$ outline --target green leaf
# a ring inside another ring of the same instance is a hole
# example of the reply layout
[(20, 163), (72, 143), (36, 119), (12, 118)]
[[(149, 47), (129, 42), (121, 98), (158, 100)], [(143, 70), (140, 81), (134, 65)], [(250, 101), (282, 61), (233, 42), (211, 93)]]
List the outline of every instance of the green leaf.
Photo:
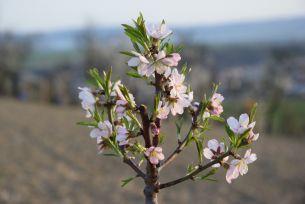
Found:
[(211, 170), (206, 174), (199, 177), (200, 180), (206, 180), (213, 181), (217, 181), (217, 180), (209, 178), (211, 176), (215, 174), (216, 174), (217, 170), (217, 168), (214, 168)]
[(135, 56), (132, 52), (128, 51), (120, 51), (121, 54), (126, 55), (131, 57), (135, 57)]
[(177, 139), (180, 140), (181, 140), (181, 131), (183, 123), (183, 117), (182, 117), (177, 121), (175, 123), (176, 127)]
[(124, 187), (135, 178), (137, 177), (130, 177), (126, 179), (123, 179), (121, 182), (121, 187)]
[(234, 133), (226, 123), (225, 128), (226, 132), (228, 135), (231, 142), (235, 147), (236, 144), (236, 137)]
[(98, 70), (95, 68), (94, 68), (90, 70), (89, 71), (90, 76), (94, 79), (96, 83), (101, 89), (105, 90), (105, 85), (104, 81), (100, 76)]
[(165, 136), (165, 134), (160, 133), (159, 136), (159, 143), (161, 146), (164, 142)]
[(202, 162), (203, 150), (203, 146), (202, 142), (195, 137), (194, 136), (194, 140), (196, 145), (198, 155), (198, 159), (200, 163)]
[(197, 166), (193, 164), (191, 164), (187, 166), (187, 175), (188, 175), (197, 169)]
[(102, 153), (103, 156), (109, 156), (118, 157), (118, 155), (117, 154), (109, 153)]
[(255, 102), (251, 110), (250, 117), (250, 123), (253, 122), (254, 119), (256, 114), (258, 104), (256, 103)]
[(89, 122), (83, 121), (79, 121), (81, 122), (77, 122), (77, 125), (88, 126), (97, 127), (97, 122), (95, 121)]
[(108, 146), (114, 151), (117, 156), (123, 157), (123, 155), (117, 143), (117, 142), (114, 141), (114, 142), (110, 139), (112, 138), (108, 138), (103, 141), (106, 141)]
[(236, 147), (240, 147), (242, 145), (242, 141), (248, 136), (250, 131), (251, 131), (251, 128), (247, 129), (243, 134), (241, 134), (237, 140), (236, 145)]
[(182, 73), (185, 77), (188, 73), (187, 63), (186, 63), (182, 66), (181, 71), (181, 75)]
[(132, 71), (128, 71), (126, 74), (131, 77), (136, 78), (143, 78), (141, 75), (136, 72)]
[(222, 122), (222, 123), (225, 122), (224, 118), (214, 115), (210, 116), (209, 118), (215, 121)]

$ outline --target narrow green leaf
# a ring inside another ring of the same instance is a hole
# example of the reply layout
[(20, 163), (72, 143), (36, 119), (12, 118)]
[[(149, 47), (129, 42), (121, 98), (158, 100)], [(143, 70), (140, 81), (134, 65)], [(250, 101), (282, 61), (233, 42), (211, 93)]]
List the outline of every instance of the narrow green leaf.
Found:
[(203, 146), (202, 142), (195, 137), (194, 136), (194, 140), (196, 145), (198, 157), (199, 163), (203, 162), (202, 161), (203, 151)]
[(135, 56), (132, 52), (128, 51), (120, 51), (121, 54), (126, 55), (131, 57), (135, 57)]
[(234, 133), (226, 123), (225, 128), (226, 132), (228, 135), (231, 142), (235, 147), (236, 144), (236, 138), (235, 140), (236, 137)]
[(136, 78), (143, 78), (141, 75), (136, 72), (132, 71), (128, 71), (126, 74), (131, 77)]
[(213, 175), (217, 172), (217, 168), (214, 168), (211, 170), (206, 174), (199, 177), (200, 180), (204, 180), (217, 181), (214, 179), (208, 178)]
[(124, 187), (135, 178), (137, 177), (129, 177), (131, 178), (124, 179), (120, 182), (123, 182), (121, 183), (121, 187)]
[(250, 123), (253, 122), (254, 119), (256, 114), (258, 104), (256, 103), (255, 103), (252, 108), (251, 110), (250, 117)]
[(118, 157), (118, 155), (117, 154), (109, 153), (102, 153), (103, 156), (109, 156)]
[(79, 121), (81, 122), (77, 122), (77, 125), (88, 126), (97, 127), (97, 122), (95, 121), (89, 122), (83, 121)]
[(219, 116), (213, 115), (209, 117), (211, 119), (215, 121), (222, 122), (222, 123), (225, 122), (224, 118), (223, 118)]

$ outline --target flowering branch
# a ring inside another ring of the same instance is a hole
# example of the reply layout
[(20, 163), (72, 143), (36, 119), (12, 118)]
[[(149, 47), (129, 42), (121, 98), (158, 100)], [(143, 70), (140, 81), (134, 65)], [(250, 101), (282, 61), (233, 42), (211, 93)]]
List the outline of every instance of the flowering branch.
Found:
[(149, 129), (150, 125), (150, 122), (147, 111), (147, 107), (143, 105), (142, 104), (139, 108), (142, 121), (143, 127), (143, 136), (145, 143), (145, 147), (148, 148), (151, 146), (150, 133)]
[(189, 138), (192, 134), (193, 130), (196, 128), (197, 124), (197, 118), (203, 106), (203, 103), (200, 103), (200, 104), (197, 111), (196, 112), (193, 116), (193, 121), (189, 130), (187, 134), (182, 141), (179, 142), (179, 144), (172, 154), (163, 162), (161, 164), (159, 168), (159, 172), (160, 171), (167, 165), (173, 161), (179, 153), (183, 150), (186, 145)]
[[(248, 149), (242, 158), (237, 152), (241, 147), (248, 146), (258, 139), (259, 134), (254, 134), (256, 105), (252, 109), (250, 116), (246, 114), (240, 115), (239, 120), (231, 116), (225, 121), (221, 116), (223, 109), (222, 102), (225, 98), (217, 92), (217, 86), (215, 86), (211, 96), (202, 98), (200, 103), (193, 101), (194, 95), (190, 85), (186, 84), (185, 79), (190, 71), (185, 64), (179, 72), (177, 67), (181, 58), (180, 53), (181, 47), (177, 47), (165, 40), (172, 32), (166, 26), (164, 20), (159, 26), (146, 24), (141, 14), (134, 22), (135, 26), (123, 24), (125, 33), (131, 40), (134, 50), (121, 52), (130, 57), (127, 64), (132, 69), (126, 73), (131, 77), (144, 80), (155, 88), (153, 110), (144, 105), (137, 106), (134, 97), (127, 88), (119, 81), (111, 82), (111, 71), (100, 73), (97, 69), (93, 69), (89, 72), (95, 83), (96, 89), (81, 86), (79, 96), (82, 107), (86, 112), (86, 117), (91, 120), (77, 123), (91, 128), (90, 137), (96, 139), (99, 152), (103, 155), (119, 157), (136, 172), (136, 177), (141, 177), (145, 183), (144, 192), (146, 204), (158, 204), (157, 196), (160, 190), (180, 183), (189, 179), (195, 179), (198, 174), (211, 167), (214, 168), (207, 174), (200, 177), (203, 181), (216, 172), (216, 168), (223, 167), (227, 170), (226, 177), (227, 182), (230, 183), (239, 176), (247, 173), (249, 164), (253, 163), (258, 157)], [(170, 155), (165, 159), (160, 137), (162, 129), (161, 122), (171, 117), (190, 113), (192, 121), (188, 132), (181, 142), (180, 135), (182, 124), (177, 124), (178, 145)], [(159, 174), (163, 168), (169, 164), (192, 142), (196, 145), (198, 156), (198, 166), (188, 165), (187, 170), (187, 175), (175, 180), (160, 185)], [(205, 132), (209, 127), (210, 120), (221, 122), (224, 126), (228, 136), (222, 143), (214, 139), (207, 140), (207, 147), (203, 148), (206, 139)], [(145, 172), (141, 170), (140, 165), (146, 160), (146, 167)], [(135, 177), (122, 180), (124, 186)], [(206, 164), (202, 165), (204, 159), (210, 160)], [(144, 143), (139, 139), (139, 135), (143, 137)], [(140, 115), (141, 120), (139, 121), (136, 114)], [(228, 162), (230, 155), (233, 159)]]
[(183, 149), (185, 147), (188, 140), (193, 130), (193, 128), (190, 128), (190, 129), (185, 137), (182, 142), (179, 143), (179, 144), (172, 154), (169, 156), (168, 157), (164, 162), (162, 162), (159, 168), (159, 172), (160, 171), (167, 165), (173, 161)]
[(204, 165), (198, 165), (198, 168), (196, 170), (189, 174), (185, 176), (175, 180), (165, 183), (159, 185), (159, 189), (167, 188), (171, 186), (173, 186), (180, 183), (190, 179), (194, 179), (195, 176), (208, 168), (222, 161), (223, 159), (231, 154), (231, 152), (230, 150), (218, 158)]

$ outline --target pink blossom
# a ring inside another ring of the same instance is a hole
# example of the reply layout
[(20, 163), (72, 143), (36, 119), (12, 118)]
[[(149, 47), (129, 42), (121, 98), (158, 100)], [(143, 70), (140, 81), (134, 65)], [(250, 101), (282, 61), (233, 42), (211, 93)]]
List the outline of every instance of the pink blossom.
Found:
[(160, 127), (159, 129), (155, 123), (151, 123), (150, 128), (153, 135), (159, 135), (160, 133)]
[(170, 108), (169, 108), (167, 103), (164, 104), (164, 106), (162, 102), (159, 102), (157, 110), (157, 118), (158, 118), (162, 120), (167, 118), (170, 111)]
[(217, 93), (214, 93), (211, 99), (211, 103), (209, 108), (210, 112), (211, 115), (215, 115), (218, 116), (223, 112), (223, 108), (221, 104), (224, 99), (224, 98), (221, 94)]
[(145, 153), (144, 153), (149, 159), (150, 163), (157, 165), (159, 162), (159, 161), (164, 159), (164, 156), (162, 152), (162, 148), (161, 147), (157, 147), (151, 146), (150, 148), (146, 149)]
[(235, 159), (231, 161), (229, 169), (227, 171), (226, 175), (226, 179), (228, 183), (231, 183), (232, 180), (237, 178), (239, 175), (243, 175), (247, 173), (248, 171), (248, 164), (252, 163), (257, 160), (257, 158), (256, 154), (252, 153), (250, 148), (249, 150), (247, 150), (243, 158), (239, 159)]
[[(208, 148), (205, 148), (204, 151), (204, 155), (207, 159), (211, 160), (215, 160), (216, 159), (223, 154), (224, 154), (225, 150), (225, 147), (223, 142), (219, 143), (216, 139), (213, 139), (208, 141)], [(226, 162), (227, 161), (229, 157), (225, 157), (222, 161), (222, 162)], [(213, 167), (220, 167), (220, 164), (218, 163), (216, 164), (214, 164)]]
[(256, 133), (256, 135), (253, 131), (253, 129), (251, 129), (247, 138), (248, 142), (250, 143), (257, 140), (259, 137), (259, 133)]
[(162, 60), (162, 62), (166, 65), (170, 67), (177, 66), (179, 61), (181, 60), (181, 57), (179, 53), (173, 53), (171, 54)]

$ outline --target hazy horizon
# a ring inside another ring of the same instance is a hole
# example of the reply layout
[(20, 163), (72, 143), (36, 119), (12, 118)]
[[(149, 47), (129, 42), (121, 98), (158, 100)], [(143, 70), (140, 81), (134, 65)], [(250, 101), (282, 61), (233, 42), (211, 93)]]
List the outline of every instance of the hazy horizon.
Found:
[(96, 0), (80, 1), (75, 2), (71, 0), (62, 1), (56, 0), (52, 1), (30, 0), (23, 2), (16, 0), (0, 0), (0, 30), (26, 33), (45, 32), (61, 30), (78, 29), (90, 24), (99, 27), (117, 27), (122, 23), (129, 23), (131, 18), (135, 18), (141, 10), (149, 22), (157, 22), (164, 19), (173, 27), (202, 26), (230, 24), (234, 23), (243, 22), (261, 21), (301, 17), (305, 17), (305, 1), (301, 0), (281, 0), (280, 5), (278, 0), (271, 0), (267, 2), (263, 0), (253, 1), (233, 0), (229, 2), (213, 1), (215, 2), (206, 1), (190, 0), (186, 2), (179, 2), (172, 0), (164, 2), (160, 0), (155, 0), (151, 5), (143, 1), (135, 0), (123, 1), (115, 0), (108, 2)]

